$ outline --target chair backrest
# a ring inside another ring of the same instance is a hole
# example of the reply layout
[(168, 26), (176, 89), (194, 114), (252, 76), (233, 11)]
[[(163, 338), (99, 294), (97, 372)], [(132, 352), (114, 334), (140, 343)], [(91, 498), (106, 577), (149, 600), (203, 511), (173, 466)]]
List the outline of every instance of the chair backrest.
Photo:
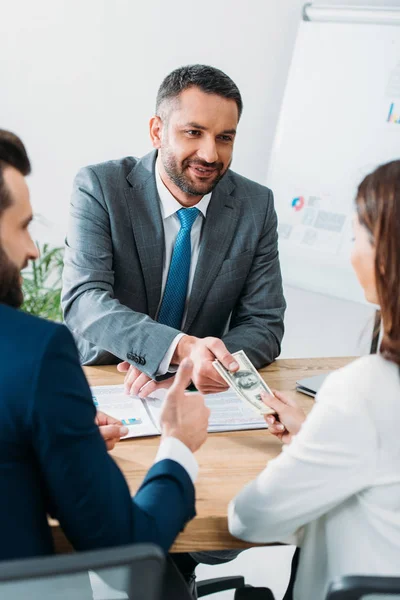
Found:
[(159, 600), (161, 596), (162, 583), (165, 566), (165, 556), (157, 546), (150, 544), (137, 544), (132, 545), (71, 554), (10, 561), (0, 563), (0, 600), (20, 600), (28, 598), (32, 600), (84, 600), (93, 598), (88, 572), (95, 572), (100, 578), (118, 588), (115, 598), (127, 598), (131, 600)]
[(333, 581), (329, 588), (326, 598), (326, 600), (400, 600), (400, 577), (357, 576), (345, 576)]

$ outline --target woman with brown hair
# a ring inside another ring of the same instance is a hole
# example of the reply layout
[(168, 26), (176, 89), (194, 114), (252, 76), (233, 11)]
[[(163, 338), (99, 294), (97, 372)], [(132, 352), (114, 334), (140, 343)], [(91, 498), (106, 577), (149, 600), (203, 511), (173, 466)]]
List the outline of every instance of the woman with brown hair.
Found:
[(318, 394), (316, 403), (307, 418), (293, 400), (278, 392), (263, 399), (276, 411), (277, 417), (266, 417), (271, 432), (285, 443), (284, 451), (253, 481), (238, 494), (229, 506), (229, 529), (233, 535), (251, 542), (287, 541), (301, 547), (299, 565), (294, 590), (294, 600), (323, 600), (331, 579), (348, 574), (400, 575), (400, 322), (400, 159), (381, 166), (363, 180), (358, 189), (354, 222), (355, 241), (352, 256), (352, 263), (367, 300), (381, 307), (383, 335), (379, 354), (363, 357), (329, 376)]

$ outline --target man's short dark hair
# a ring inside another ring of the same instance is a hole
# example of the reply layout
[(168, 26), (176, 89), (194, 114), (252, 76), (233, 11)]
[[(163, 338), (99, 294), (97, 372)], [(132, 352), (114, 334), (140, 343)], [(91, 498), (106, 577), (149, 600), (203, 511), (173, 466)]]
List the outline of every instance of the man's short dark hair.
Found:
[(23, 176), (27, 176), (31, 171), (31, 165), (24, 145), (18, 136), (8, 131), (0, 129), (0, 214), (11, 204), (12, 200), (9, 192), (5, 184), (3, 174), (6, 167), (11, 166), (18, 170)]
[(161, 104), (165, 101), (175, 99), (185, 90), (191, 87), (197, 87), (206, 94), (215, 94), (225, 98), (235, 100), (238, 110), (238, 118), (240, 119), (243, 108), (242, 98), (239, 90), (235, 83), (222, 71), (213, 67), (205, 65), (196, 64), (181, 67), (174, 70), (163, 80), (158, 91), (156, 102), (156, 114), (159, 114)]

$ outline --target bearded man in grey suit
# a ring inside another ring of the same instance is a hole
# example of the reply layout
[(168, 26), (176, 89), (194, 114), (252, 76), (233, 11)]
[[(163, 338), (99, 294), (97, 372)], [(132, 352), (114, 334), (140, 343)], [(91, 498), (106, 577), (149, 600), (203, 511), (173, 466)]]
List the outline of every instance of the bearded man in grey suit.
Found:
[(194, 361), (193, 384), (204, 393), (223, 391), (227, 386), (212, 366), (215, 356), (233, 371), (236, 367), (231, 352), (244, 349), (257, 369), (270, 363), (279, 355), (285, 309), (277, 247), (277, 222), (271, 190), (230, 171), (237, 126), (242, 112), (242, 100), (238, 88), (228, 76), (217, 69), (199, 64), (178, 68), (165, 78), (158, 92), (155, 115), (150, 122), (150, 137), (155, 150), (141, 159), (129, 157), (83, 168), (75, 179), (66, 245), (62, 301), (65, 321), (74, 335), (83, 364), (107, 364), (120, 362), (119, 370), (126, 371), (125, 384), (127, 392), (147, 396), (158, 386), (168, 385), (176, 368), (186, 355)]
[[(237, 126), (242, 112), (242, 100), (238, 88), (226, 74), (210, 66), (192, 65), (177, 69), (166, 77), (158, 91), (155, 116), (150, 120), (150, 137), (155, 150), (141, 159), (129, 157), (84, 168), (77, 175), (74, 186), (66, 246), (62, 301), (65, 321), (74, 335), (83, 365), (119, 363), (118, 369), (125, 373), (125, 391), (145, 397), (159, 387), (168, 387), (178, 366), (186, 355), (194, 361), (193, 384), (203, 393), (224, 391), (227, 387), (211, 363), (216, 357), (233, 372), (238, 366), (231, 353), (243, 348), (257, 369), (270, 363), (279, 355), (285, 307), (277, 247), (277, 222), (271, 190), (230, 171)], [(234, 557), (236, 553), (192, 555), (203, 562), (218, 562)], [(183, 556), (179, 567), (188, 573), (196, 565)]]

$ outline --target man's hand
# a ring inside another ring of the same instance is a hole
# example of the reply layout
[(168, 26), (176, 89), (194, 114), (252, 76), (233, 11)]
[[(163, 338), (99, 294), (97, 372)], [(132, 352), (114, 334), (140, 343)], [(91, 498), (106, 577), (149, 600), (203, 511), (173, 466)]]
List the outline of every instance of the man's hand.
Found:
[(199, 449), (205, 441), (207, 437), (207, 430), (210, 411), (205, 405), (203, 396), (199, 393), (186, 392), (186, 387), (190, 384), (192, 377), (193, 363), (188, 359), (184, 359), (179, 368), (175, 377), (175, 381), (168, 392), (162, 411), (161, 417), (162, 437), (173, 437), (178, 439), (188, 447), (193, 452)]
[(106, 444), (108, 450), (112, 450), (121, 437), (125, 436), (128, 432), (128, 428), (122, 425), (121, 421), (110, 416), (100, 411), (97, 411), (95, 422), (99, 427), (100, 432)]
[(173, 384), (174, 377), (158, 382), (153, 380), (128, 362), (124, 361), (117, 365), (117, 371), (126, 373), (124, 381), (125, 393), (128, 395), (138, 396), (144, 398), (152, 394), (156, 390), (162, 388), (168, 388)]
[(172, 364), (180, 364), (184, 358), (189, 358), (193, 363), (193, 369), (192, 380), (197, 389), (204, 394), (221, 392), (227, 390), (228, 386), (211, 363), (217, 358), (229, 371), (235, 371), (240, 367), (231, 354), (230, 354), (225, 345), (220, 339), (212, 337), (200, 338), (185, 335), (179, 342), (172, 359)]
[(265, 415), (265, 419), (267, 423), (270, 433), (276, 436), (284, 443), (289, 444), (293, 436), (296, 435), (300, 429), (302, 424), (306, 418), (304, 411), (300, 408), (294, 400), (288, 398), (278, 391), (273, 390), (274, 397), (264, 392), (261, 393), (262, 398), (266, 405), (276, 411), (277, 415)]

